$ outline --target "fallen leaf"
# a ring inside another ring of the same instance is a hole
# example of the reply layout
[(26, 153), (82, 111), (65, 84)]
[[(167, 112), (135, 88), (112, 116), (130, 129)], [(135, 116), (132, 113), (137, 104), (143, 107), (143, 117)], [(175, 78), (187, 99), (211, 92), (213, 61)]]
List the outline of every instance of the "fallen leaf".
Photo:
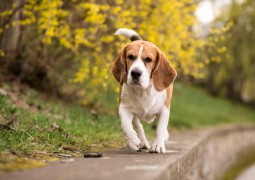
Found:
[(75, 151), (75, 149), (71, 147), (63, 147), (63, 150), (70, 151)]
[(41, 167), (46, 165), (46, 163), (39, 161), (27, 158), (21, 157), (17, 157), (4, 163), (0, 163), (0, 169), (4, 171), (8, 171), (21, 170), (34, 168)]
[(2, 88), (0, 88), (0, 94), (4, 96), (8, 96), (6, 95), (8, 94), (6, 90)]
[(56, 119), (63, 119), (63, 116), (62, 116), (58, 114), (55, 114), (52, 116)]
[(59, 128), (59, 125), (55, 123), (53, 123), (50, 128), (52, 131)]
[(64, 154), (61, 153), (57, 154), (58, 156), (67, 157), (72, 157), (72, 155), (68, 154)]
[(69, 158), (67, 159), (62, 159), (58, 162), (63, 163), (69, 163), (74, 161), (74, 158)]

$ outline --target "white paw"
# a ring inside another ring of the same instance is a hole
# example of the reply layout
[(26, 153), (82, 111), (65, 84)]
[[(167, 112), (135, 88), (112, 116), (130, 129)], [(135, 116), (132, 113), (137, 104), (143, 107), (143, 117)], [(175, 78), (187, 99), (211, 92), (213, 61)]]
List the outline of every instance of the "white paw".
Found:
[(165, 153), (166, 152), (164, 140), (155, 139), (152, 144), (150, 150), (150, 152), (155, 153)]
[(140, 147), (142, 149), (150, 149), (150, 145), (148, 141), (147, 140), (146, 138), (145, 140), (141, 140)]
[(140, 141), (138, 137), (137, 136), (133, 136), (135, 137), (129, 138), (127, 139), (126, 142), (129, 149), (133, 151), (138, 151), (140, 147)]

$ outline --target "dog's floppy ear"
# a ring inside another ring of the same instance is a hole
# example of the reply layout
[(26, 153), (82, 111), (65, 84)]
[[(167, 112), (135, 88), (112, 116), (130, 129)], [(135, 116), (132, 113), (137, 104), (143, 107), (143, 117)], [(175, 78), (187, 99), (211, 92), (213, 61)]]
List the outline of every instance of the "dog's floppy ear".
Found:
[(122, 50), (118, 57), (117, 58), (112, 66), (112, 72), (116, 80), (122, 85), (126, 80), (127, 76), (127, 72), (126, 57), (126, 45)]
[(152, 73), (152, 79), (154, 86), (157, 91), (162, 91), (170, 85), (174, 80), (176, 78), (177, 74), (176, 70), (171, 66), (167, 58), (163, 53), (158, 50), (156, 62), (155, 67)]

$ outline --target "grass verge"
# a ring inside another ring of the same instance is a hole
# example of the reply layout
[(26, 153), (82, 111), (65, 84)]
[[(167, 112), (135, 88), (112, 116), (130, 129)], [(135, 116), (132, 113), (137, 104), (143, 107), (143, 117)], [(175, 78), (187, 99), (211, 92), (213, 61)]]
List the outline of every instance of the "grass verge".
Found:
[[(120, 124), (116, 115), (102, 115), (85, 109), (85, 108), (78, 105), (70, 104), (64, 104), (59, 101), (48, 100), (47, 98), (43, 98), (33, 90), (29, 89), (25, 93), (21, 94), (13, 93), (10, 87), (2, 88), (2, 92), (8, 92), (6, 93), (0, 93), (0, 169), (7, 171), (15, 169), (21, 169), (27, 166), (23, 164), (31, 164), (27, 167), (37, 166), (41, 166), (41, 162), (47, 162), (51, 161), (56, 157), (80, 156), (85, 151), (100, 151), (108, 149), (124, 147), (124, 140), (120, 128)], [(37, 159), (39, 163), (34, 163), (30, 161), (32, 159)], [(23, 165), (19, 167), (20, 161)]]

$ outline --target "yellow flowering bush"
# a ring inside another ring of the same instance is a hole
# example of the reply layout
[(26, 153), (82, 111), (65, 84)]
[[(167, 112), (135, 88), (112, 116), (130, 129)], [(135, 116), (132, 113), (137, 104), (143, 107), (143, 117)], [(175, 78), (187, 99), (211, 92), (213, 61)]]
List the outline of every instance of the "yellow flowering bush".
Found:
[[(80, 84), (83, 90), (79, 91), (79, 94), (84, 97), (82, 101), (86, 104), (97, 100), (108, 89), (116, 90), (117, 84), (112, 77), (110, 70), (111, 65), (125, 43), (130, 41), (123, 37), (116, 37), (112, 34), (119, 28), (123, 27), (136, 30), (144, 40), (150, 41), (156, 44), (167, 56), (180, 75), (189, 75), (197, 77), (201, 76), (201, 70), (208, 59), (204, 59), (198, 58), (196, 52), (204, 46), (205, 42), (199, 38), (199, 32), (195, 32), (193, 28), (197, 22), (194, 13), (196, 9), (196, 3), (192, 0), (184, 0), (180, 1), (170, 0), (141, 0), (133, 1), (113, 0), (109, 1), (99, 0), (80, 1), (76, 0), (71, 0), (67, 1), (61, 0), (26, 0), (22, 9), (23, 16), (20, 20), (10, 23), (14, 26), (25, 26), (36, 25), (36, 29), (40, 36), (38, 37), (42, 43), (50, 45), (57, 41), (59, 46), (68, 49), (67, 53), (72, 53), (76, 60), (74, 63), (79, 63), (79, 67), (73, 77), (69, 78), (69, 82)], [(7, 17), (12, 13), (8, 10), (0, 14), (3, 17)], [(225, 51), (224, 46), (216, 50), (220, 53)], [(217, 57), (209, 59), (217, 62)], [(5, 29), (0, 28), (0, 35)]]

